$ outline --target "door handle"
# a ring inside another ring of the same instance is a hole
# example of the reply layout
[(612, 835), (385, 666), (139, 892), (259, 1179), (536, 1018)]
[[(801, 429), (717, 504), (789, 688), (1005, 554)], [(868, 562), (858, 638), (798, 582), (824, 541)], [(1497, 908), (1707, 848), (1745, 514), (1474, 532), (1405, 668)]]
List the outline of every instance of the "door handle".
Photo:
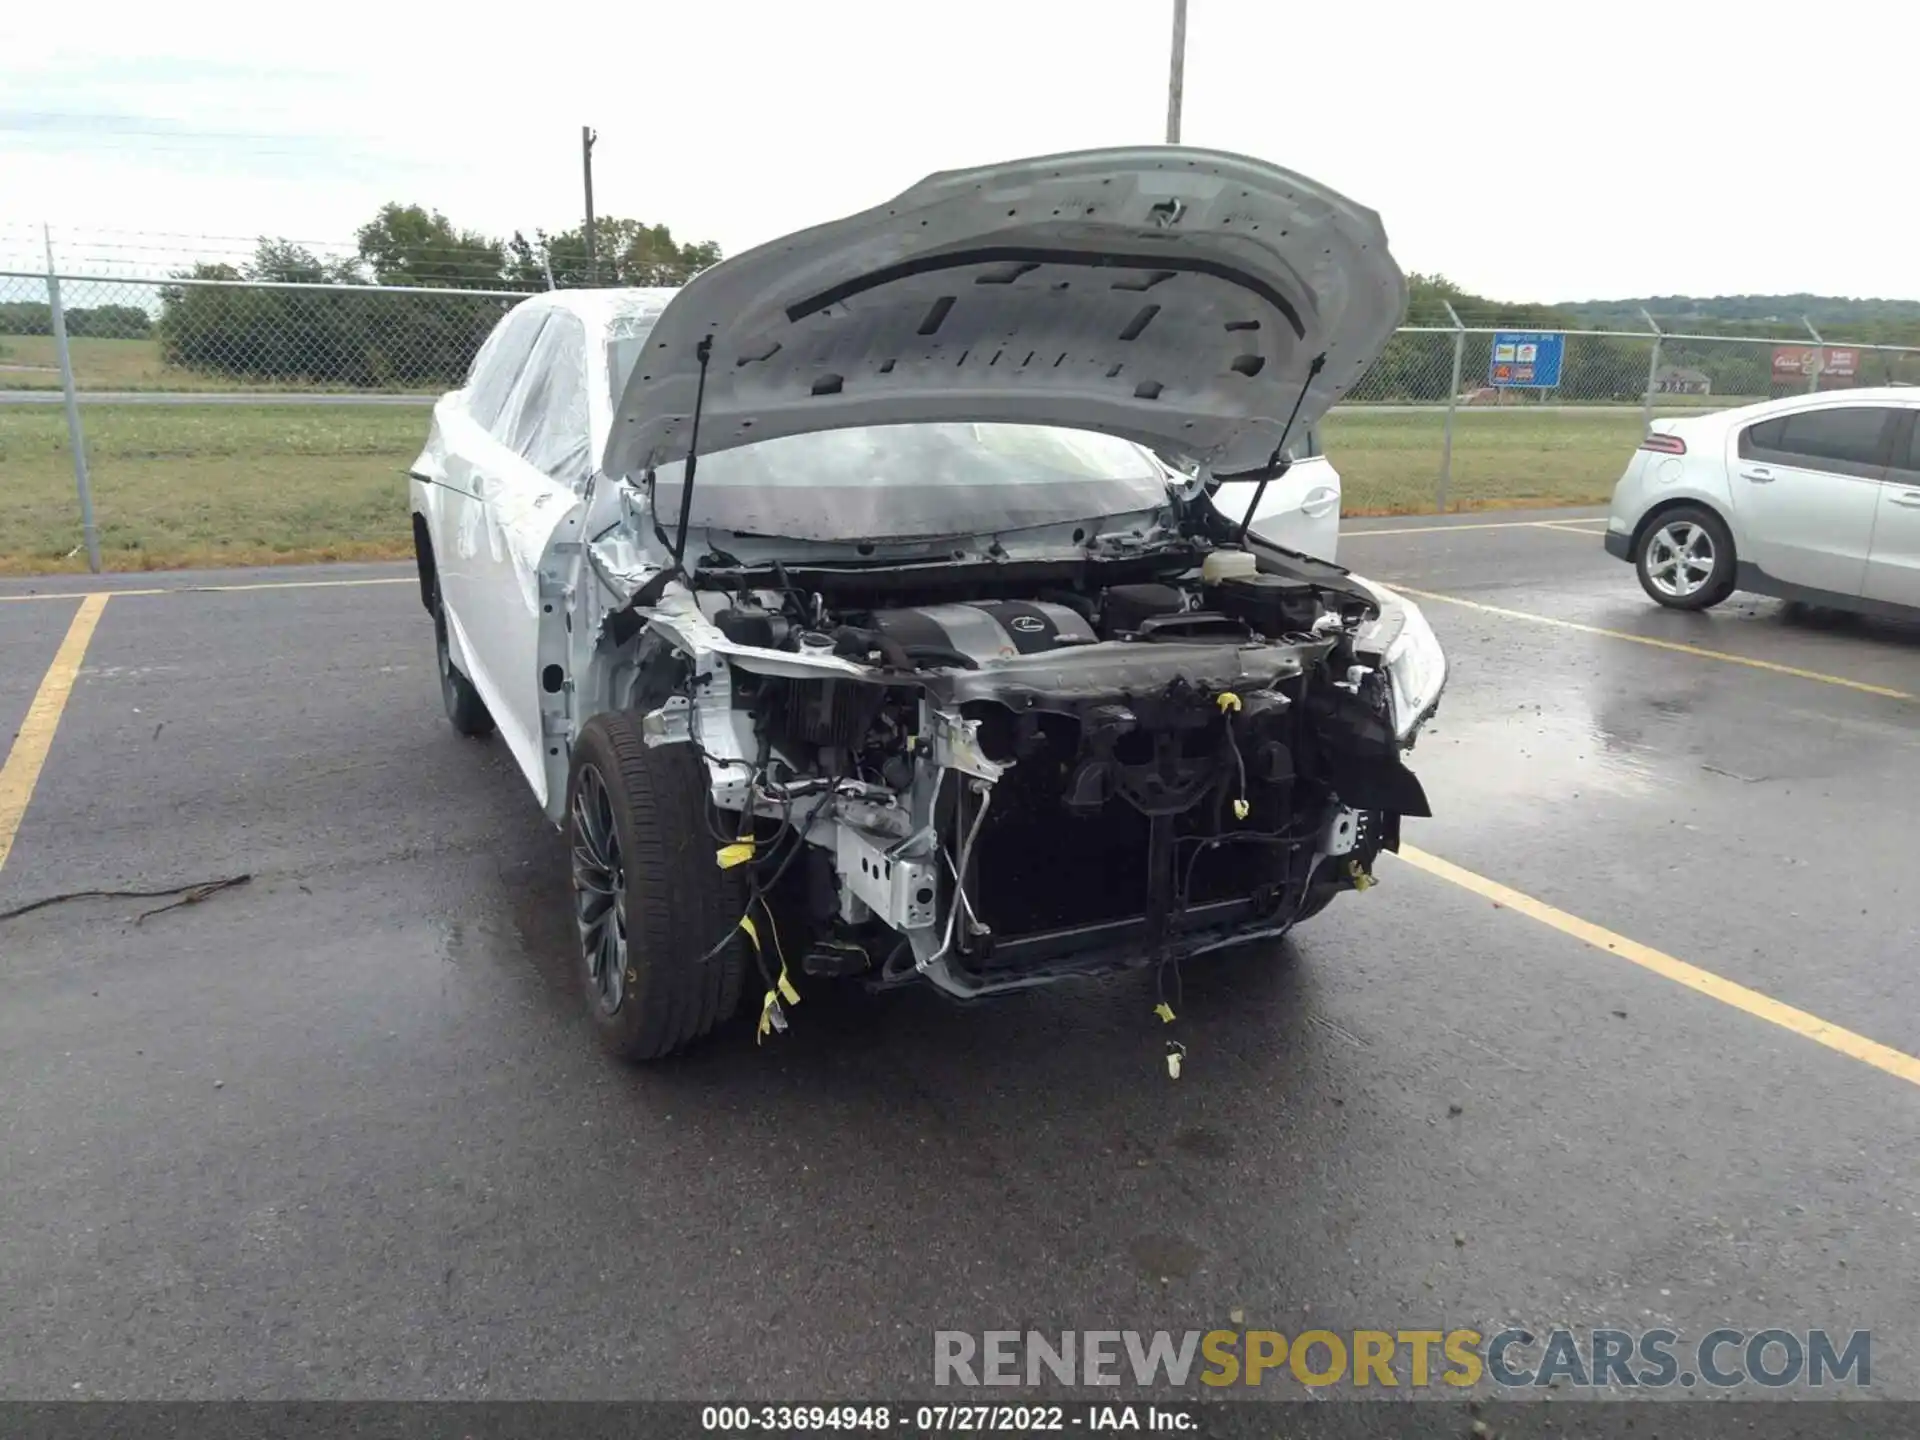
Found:
[(1920, 491), (1908, 490), (1893, 496), (1894, 503), (1911, 508), (1920, 508)]
[(1740, 473), (1743, 478), (1755, 483), (1771, 483), (1775, 478), (1771, 470), (1765, 467), (1756, 466), (1743, 469)]

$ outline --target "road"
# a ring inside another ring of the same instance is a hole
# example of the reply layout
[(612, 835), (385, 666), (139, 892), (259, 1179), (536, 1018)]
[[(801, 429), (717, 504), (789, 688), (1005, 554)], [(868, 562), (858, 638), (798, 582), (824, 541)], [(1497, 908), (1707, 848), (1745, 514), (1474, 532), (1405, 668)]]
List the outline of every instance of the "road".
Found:
[[(0, 877), (0, 910), (73, 890), (144, 888), (250, 874), (250, 883), (135, 923), (158, 900), (78, 899), (0, 922), (0, 1085), (8, 1179), (0, 1194), (0, 1272), (10, 1311), (0, 1397), (821, 1398), (929, 1394), (934, 1329), (1551, 1327), (1871, 1329), (1874, 1393), (1920, 1399), (1914, 1196), (1920, 1192), (1920, 896), (1911, 856), (1920, 791), (1920, 635), (1737, 600), (1701, 618), (1656, 611), (1578, 518), (1359, 522), (1342, 541), (1347, 564), (1418, 591), (1454, 665), (1447, 703), (1413, 758), (1439, 813), (1406, 829), (1417, 851), (1277, 946), (1189, 967), (1175, 1031), (1189, 1048), (1183, 1077), (1168, 1079), (1150, 979), (1130, 977), (958, 1008), (917, 992), (868, 1007), (809, 993), (784, 1037), (730, 1031), (678, 1063), (632, 1072), (603, 1060), (584, 1031), (571, 963), (565, 855), (499, 743), (459, 741), (440, 718), (428, 622), (407, 572), (390, 566), (115, 578)], [(0, 620), (0, 739), (46, 733), (27, 713), (92, 584), (0, 581)]]

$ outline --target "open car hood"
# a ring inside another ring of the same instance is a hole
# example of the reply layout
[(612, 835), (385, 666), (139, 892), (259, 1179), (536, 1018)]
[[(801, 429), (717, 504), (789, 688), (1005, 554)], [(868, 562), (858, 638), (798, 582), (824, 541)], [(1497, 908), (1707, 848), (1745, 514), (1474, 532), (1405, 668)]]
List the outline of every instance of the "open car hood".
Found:
[(932, 175), (885, 204), (769, 242), (698, 274), (668, 303), (634, 366), (617, 407), (602, 464), (609, 475), (634, 474), (688, 455), (704, 342), (710, 342), (697, 444), (703, 454), (793, 434), (876, 424), (959, 421), (1047, 424), (1112, 433), (1227, 474), (1265, 467), (1304, 384), (1295, 434), (1317, 421), (1366, 372), (1403, 316), (1407, 291), (1377, 214), (1306, 178), (1254, 159), (1208, 150), (1162, 146), (1077, 152)]

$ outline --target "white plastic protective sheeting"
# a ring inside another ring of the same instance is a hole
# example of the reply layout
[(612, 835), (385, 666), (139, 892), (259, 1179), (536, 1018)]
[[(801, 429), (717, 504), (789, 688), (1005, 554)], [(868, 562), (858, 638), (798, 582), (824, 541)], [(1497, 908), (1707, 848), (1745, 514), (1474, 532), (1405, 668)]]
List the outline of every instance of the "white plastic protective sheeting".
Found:
[[(610, 410), (617, 405), (631, 371), (657, 319), (678, 290), (655, 288), (599, 292), (611, 302), (606, 309), (602, 328), (607, 381), (604, 393)], [(605, 436), (596, 436), (595, 455), (599, 454)]]
[[(1146, 451), (1129, 441), (1091, 432), (987, 422), (876, 426), (786, 436), (701, 457), (690, 516), (693, 525), (736, 533), (812, 541), (887, 540), (1006, 531), (1154, 509), (1166, 503), (1167, 475)], [(678, 513), (685, 462), (659, 466), (655, 502), (663, 516)]]
[(540, 472), (577, 493), (584, 486), (593, 466), (588, 409), (586, 329), (578, 316), (556, 309), (549, 311), (490, 428), (494, 436)]
[[(613, 403), (656, 320), (677, 291), (638, 288), (546, 293), (517, 304), (481, 344), (463, 387), (443, 398), (416, 469), (471, 492), (449, 507), (458, 518), (441, 540), (465, 560), (485, 558), (512, 571), (525, 613), (539, 614), (538, 570), (567, 498), (584, 492), (604, 443)], [(517, 466), (496, 444), (525, 463)]]
[(544, 326), (550, 312), (545, 305), (522, 301), (489, 334), (476, 355), (464, 386), (451, 397), (481, 427), (488, 429), (503, 410), (534, 343)]
[[(540, 293), (517, 305), (488, 336), (476, 354), (464, 385), (443, 399), (551, 479), (577, 492), (584, 488), (606, 439), (612, 408), (655, 322), (678, 291), (664, 287)], [(437, 431), (429, 437), (424, 458), (443, 461), (447, 438)]]

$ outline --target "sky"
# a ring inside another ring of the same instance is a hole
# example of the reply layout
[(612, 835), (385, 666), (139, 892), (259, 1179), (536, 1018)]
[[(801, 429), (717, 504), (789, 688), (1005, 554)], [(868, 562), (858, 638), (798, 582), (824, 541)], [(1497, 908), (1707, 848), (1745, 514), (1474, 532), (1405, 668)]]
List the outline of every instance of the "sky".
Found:
[[(353, 0), (292, 9), (196, 0), (169, 6), (97, 0), (78, 11), (16, 3), (0, 14), (0, 266), (33, 260), (46, 222), (68, 268), (138, 267), (247, 250), (256, 235), (341, 243), (385, 201), (419, 202), (489, 234), (577, 225), (581, 209), (580, 126), (594, 126), (596, 208), (738, 249), (885, 199), (929, 172), (1016, 156), (1164, 139), (1171, 0), (967, 0), (964, 5), (836, 0), (503, 9)], [(1655, 294), (1812, 293), (1920, 298), (1913, 248), (1920, 203), (1886, 138), (1913, 134), (1911, 67), (1920, 36), (1920, 6), (1852, 0), (1806, 12), (1819, 20), (1709, 0), (1614, 0), (1575, 7), (1190, 0), (1183, 141), (1257, 156), (1314, 177), (1381, 212), (1398, 262), (1500, 299), (1553, 301)]]

